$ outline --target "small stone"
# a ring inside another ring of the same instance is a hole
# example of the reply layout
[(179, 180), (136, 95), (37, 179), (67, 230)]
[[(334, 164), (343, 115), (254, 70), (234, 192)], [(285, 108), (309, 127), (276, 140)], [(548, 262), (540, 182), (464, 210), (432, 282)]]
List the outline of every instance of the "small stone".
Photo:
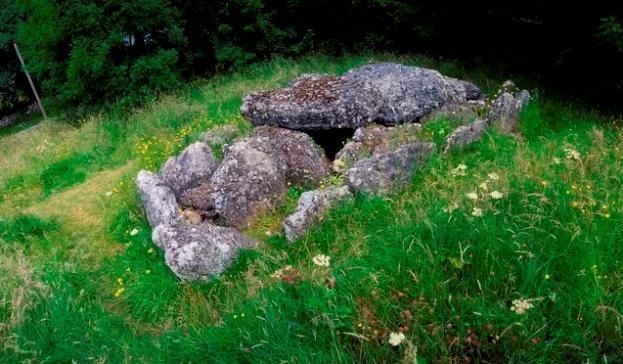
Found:
[(486, 132), (488, 125), (487, 121), (481, 119), (467, 125), (460, 126), (453, 131), (446, 137), (443, 148), (443, 152), (447, 153), (451, 151), (461, 149), (481, 139)]
[(198, 213), (192, 210), (188, 209), (186, 209), (182, 214), (183, 218), (191, 224), (193, 225), (197, 225), (201, 224), (203, 220), (202, 216)]
[(339, 201), (353, 197), (348, 186), (343, 186), (337, 187), (333, 186), (327, 188), (304, 192), (299, 199), (296, 211), (285, 219), (284, 224), (285, 235), (288, 242), (292, 242), (304, 234), (307, 229), (313, 224), (321, 220), (324, 213), (329, 209), (331, 205)]
[(486, 119), (488, 123), (495, 126), (503, 133), (516, 133), (519, 129), (519, 118), (522, 110), (528, 103), (530, 99), (530, 95), (528, 91), (524, 90), (516, 93), (504, 92), (494, 101), (491, 109), (487, 115)]

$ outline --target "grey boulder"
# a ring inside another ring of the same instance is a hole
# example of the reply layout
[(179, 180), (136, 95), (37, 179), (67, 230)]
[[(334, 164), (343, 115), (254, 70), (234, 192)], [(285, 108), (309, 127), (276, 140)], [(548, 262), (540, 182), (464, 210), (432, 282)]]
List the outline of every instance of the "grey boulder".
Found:
[(402, 146), (394, 151), (385, 153), (358, 161), (351, 169), (347, 170), (345, 174), (347, 183), (352, 190), (372, 195), (379, 194), (387, 194), (400, 183), (408, 182), (412, 175), (412, 172), (417, 168), (431, 155), (435, 148), (434, 143), (415, 142)]
[(348, 186), (341, 186), (339, 187), (333, 186), (327, 188), (304, 192), (299, 199), (296, 211), (285, 219), (284, 224), (285, 236), (288, 242), (292, 242), (304, 234), (307, 229), (313, 224), (321, 220), (325, 212), (336, 202), (352, 197), (352, 194)]
[(484, 97), (476, 85), (468, 82), (444, 76), (434, 70), (391, 63), (369, 64), (352, 70), (343, 76), (313, 75), (305, 75), (291, 83), (288, 88), (252, 93), (244, 98), (240, 113), (255, 125), (274, 125), (299, 130), (347, 128), (354, 129), (377, 121), (389, 125), (411, 122), (447, 104), (480, 99)]
[(418, 123), (412, 123), (391, 127), (374, 124), (365, 127), (361, 127), (356, 130), (351, 141), (345, 144), (343, 148), (337, 153), (333, 162), (332, 167), (335, 172), (342, 172), (350, 167), (356, 162), (367, 157), (374, 156), (394, 150), (403, 145), (417, 141), (418, 138), (417, 133), (421, 132), (422, 126)]
[(272, 211), (284, 197), (288, 182), (304, 186), (316, 184), (329, 173), (328, 163), (320, 150), (315, 147), (311, 138), (304, 133), (273, 127), (259, 127), (254, 130), (252, 135), (225, 148), (223, 161), (214, 173), (209, 182), (185, 192), (182, 197), (182, 204), (200, 213), (207, 219), (213, 219), (219, 223), (228, 226), (247, 227), (259, 213)]
[(179, 156), (169, 158), (160, 171), (160, 175), (165, 184), (169, 186), (179, 201), (183, 192), (208, 181), (219, 164), (213, 155), (211, 149), (207, 144), (201, 142), (197, 142), (187, 147)]
[(255, 125), (269, 125), (286, 127), (291, 129), (302, 130), (345, 128), (354, 128), (371, 123), (377, 117), (382, 96), (370, 83), (333, 76), (323, 75), (304, 75), (290, 84), (288, 88), (254, 93), (244, 97), (241, 109), (242, 115)]
[(505, 91), (494, 101), (490, 110), (487, 115), (486, 119), (488, 123), (493, 125), (504, 133), (514, 133), (518, 131), (519, 127), (519, 118), (522, 110), (528, 103), (530, 99), (530, 94), (526, 89), (519, 92), (508, 91), (514, 87), (512, 83), (508, 85), (508, 81), (504, 83), (502, 90)]
[(443, 152), (447, 153), (451, 151), (461, 149), (481, 139), (486, 132), (488, 125), (487, 120), (480, 119), (469, 124), (460, 126), (454, 130), (446, 137), (443, 148)]
[(479, 99), (483, 96), (478, 87), (471, 83), (441, 75), (438, 71), (419, 67), (408, 66), (392, 63), (381, 63), (361, 66), (348, 72), (343, 78), (354, 81), (369, 83), (382, 94), (383, 101), (377, 117), (378, 121), (389, 125), (412, 122), (447, 104), (456, 103)]
[(289, 183), (303, 187), (317, 184), (328, 175), (330, 167), (323, 150), (315, 144), (312, 138), (307, 134), (300, 132), (283, 128), (265, 126), (255, 127), (251, 135), (252, 138), (257, 138), (260, 144), (264, 147), (264, 151), (269, 152), (274, 155), (276, 160), (284, 160), (286, 168), (286, 178)]
[(160, 177), (153, 173), (146, 171), (140, 171), (137, 176), (136, 183), (143, 206), (148, 220), (153, 229), (160, 225), (167, 225), (174, 224), (180, 217), (179, 207), (174, 194), (172, 190), (164, 183)]
[(240, 248), (248, 248), (256, 246), (257, 242), (234, 229), (207, 224), (195, 225), (175, 224), (177, 225), (159, 225), (154, 231), (154, 238), (161, 244), (165, 251), (165, 262), (179, 279), (188, 281), (207, 280), (220, 274), (228, 268), (236, 257)]

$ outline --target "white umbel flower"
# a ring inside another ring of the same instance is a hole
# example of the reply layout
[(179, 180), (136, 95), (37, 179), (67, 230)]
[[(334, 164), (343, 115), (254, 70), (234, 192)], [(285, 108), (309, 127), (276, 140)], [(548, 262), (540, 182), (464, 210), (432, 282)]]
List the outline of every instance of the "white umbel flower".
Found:
[(465, 195), (466, 197), (472, 200), (477, 200), (478, 198), (478, 194), (475, 192), (470, 192)]
[(391, 332), (389, 336), (388, 343), (393, 346), (395, 347), (400, 345), (406, 338), (404, 334), (401, 332), (397, 333), (393, 332)]
[(489, 194), (491, 198), (496, 199), (494, 200), (498, 200), (502, 198), (503, 198), (503, 193), (500, 192), (496, 190), (497, 191), (493, 191)]
[(312, 258), (313, 263), (318, 266), (325, 267), (329, 267), (330, 265), (330, 257), (322, 254), (319, 254)]

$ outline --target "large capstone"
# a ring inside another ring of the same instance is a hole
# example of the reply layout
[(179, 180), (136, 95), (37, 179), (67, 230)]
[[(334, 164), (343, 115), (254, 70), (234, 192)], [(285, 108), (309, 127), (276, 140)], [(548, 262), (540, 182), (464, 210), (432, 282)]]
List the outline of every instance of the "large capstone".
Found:
[(206, 224), (197, 225), (175, 224), (173, 225), (159, 225), (153, 232), (154, 238), (164, 250), (166, 263), (176, 276), (183, 280), (191, 281), (202, 280), (207, 280), (225, 271), (231, 264), (236, 257), (238, 252), (242, 248), (248, 248), (256, 246), (257, 242), (232, 228), (222, 227)]
[(298, 130), (328, 129), (347, 128), (353, 129), (370, 123), (377, 117), (382, 96), (371, 84), (363, 81), (348, 80), (342, 77), (323, 75), (306, 75), (294, 81), (288, 88), (254, 93), (245, 97), (241, 109), (241, 114), (255, 125), (273, 125)]
[(200, 184), (208, 182), (213, 172), (217, 169), (218, 163), (212, 153), (209, 146), (205, 143), (197, 142), (189, 146), (178, 156), (170, 158), (162, 167), (160, 171), (160, 175), (164, 183), (169, 186), (174, 193), (177, 199), (180, 199), (183, 192), (189, 189), (199, 186)]
[(407, 144), (393, 151), (381, 154), (358, 161), (351, 169), (347, 170), (345, 174), (348, 185), (354, 190), (360, 192), (373, 195), (378, 194), (387, 194), (395, 187), (403, 183), (408, 182), (412, 175), (413, 171), (421, 165), (431, 155), (435, 148), (434, 143), (415, 142)]
[(468, 82), (444, 76), (433, 70), (390, 63), (369, 64), (352, 70), (343, 76), (311, 75), (303, 76), (284, 89), (253, 93), (245, 97), (241, 109), (242, 114), (255, 125), (274, 125), (297, 130), (334, 129), (345, 128), (354, 129), (377, 121), (389, 125), (411, 122), (447, 104), (458, 103), (483, 98), (478, 87)]
[(369, 64), (349, 71), (344, 77), (349, 80), (371, 83), (383, 96), (383, 101), (377, 117), (378, 121), (387, 124), (395, 124), (412, 122), (447, 104), (458, 103), (478, 99), (483, 96), (478, 87), (471, 83), (441, 75), (438, 71), (419, 67), (408, 66), (391, 63)]

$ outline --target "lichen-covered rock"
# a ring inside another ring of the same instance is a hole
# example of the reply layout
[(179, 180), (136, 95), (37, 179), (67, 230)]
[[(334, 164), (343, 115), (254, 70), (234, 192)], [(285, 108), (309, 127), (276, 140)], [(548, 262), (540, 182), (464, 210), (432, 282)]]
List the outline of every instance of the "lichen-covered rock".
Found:
[(277, 203), (282, 200), (286, 190), (286, 163), (281, 153), (272, 153), (264, 151), (264, 147), (259, 145), (259, 138), (250, 138), (235, 143), (227, 149), (223, 161), (213, 175), (209, 183), (212, 192), (208, 195), (213, 206), (216, 217), (219, 222), (228, 226), (247, 227), (259, 213), (273, 210)]
[(446, 153), (463, 148), (472, 143), (481, 139), (486, 132), (488, 125), (487, 120), (480, 119), (469, 124), (460, 126), (453, 131), (446, 137), (443, 148), (443, 152)]
[(199, 139), (204, 142), (211, 146), (222, 146), (229, 143), (241, 134), (240, 129), (237, 125), (231, 124), (227, 124), (222, 126), (211, 129), (203, 133), (199, 137)]
[(358, 161), (352, 168), (346, 171), (345, 175), (348, 184), (353, 190), (369, 194), (387, 194), (396, 186), (409, 180), (415, 168), (419, 167), (431, 154), (435, 147), (434, 143), (429, 143), (415, 142), (403, 146), (393, 151), (385, 153)]
[(174, 224), (180, 217), (179, 206), (172, 190), (164, 183), (160, 177), (148, 171), (140, 171), (137, 176), (136, 182), (146, 215), (150, 224), (154, 228), (162, 224), (167, 225)]
[[(493, 103), (491, 109), (487, 115), (486, 119), (488, 123), (493, 125), (501, 131), (505, 133), (514, 133), (518, 131), (519, 127), (519, 118), (522, 110), (528, 103), (530, 99), (529, 91), (524, 90), (523, 91), (514, 93), (507, 91), (503, 92)], [(505, 85), (505, 89), (511, 88), (511, 85)]]
[(376, 120), (388, 125), (411, 122), (447, 104), (479, 99), (483, 96), (478, 87), (471, 83), (464, 81), (444, 76), (434, 70), (391, 63), (381, 63), (361, 66), (348, 72), (344, 77), (345, 79), (372, 84), (383, 96), (383, 101)]
[(177, 224), (173, 225), (159, 225), (154, 231), (154, 240), (158, 241), (165, 251), (165, 259), (166, 263), (176, 276), (185, 281), (207, 280), (225, 271), (231, 264), (241, 248), (249, 248), (257, 245), (257, 242), (234, 229), (206, 224), (196, 225)]
[(339, 187), (333, 186), (327, 188), (305, 192), (300, 196), (296, 211), (285, 219), (284, 224), (285, 236), (288, 242), (292, 242), (304, 234), (305, 231), (313, 224), (321, 220), (324, 213), (330, 206), (336, 202), (352, 197), (352, 194), (348, 186), (341, 186)]
[(366, 82), (325, 75), (304, 75), (290, 84), (290, 86), (284, 89), (253, 93), (245, 97), (241, 109), (241, 114), (255, 125), (270, 125), (286, 127), (290, 129), (303, 130), (346, 128), (356, 128), (370, 123), (377, 117), (380, 106), (381, 96), (375, 88)]
[(355, 131), (352, 140), (345, 144), (343, 148), (336, 154), (335, 159), (332, 164), (332, 169), (336, 172), (342, 172), (347, 169), (359, 160), (384, 153), (394, 150), (403, 145), (413, 142), (417, 140), (417, 133), (421, 131), (422, 125), (415, 122), (411, 124), (404, 124), (394, 127), (389, 127), (375, 124), (359, 128)]
[(261, 212), (273, 210), (276, 205), (284, 197), (288, 182), (303, 186), (316, 185), (328, 174), (329, 168), (327, 160), (308, 135), (300, 132), (280, 128), (264, 126), (256, 128), (250, 136), (235, 143), (225, 149), (223, 160), (208, 182), (184, 192), (181, 199), (182, 205), (193, 209), (207, 219), (211, 219), (228, 226), (246, 227)]
[(329, 163), (321, 148), (316, 146), (312, 138), (308, 135), (304, 133), (282, 128), (266, 126), (262, 126), (254, 128), (251, 137), (260, 139), (261, 144), (265, 147), (264, 151), (274, 153), (283, 155), (276, 158), (280, 160), (283, 158), (286, 164), (286, 180), (292, 184), (304, 187), (317, 184), (329, 174)]
[(183, 192), (187, 190), (198, 186), (203, 183), (207, 182), (219, 164), (214, 157), (210, 148), (207, 144), (200, 142), (189, 145), (179, 156), (169, 158), (160, 171), (160, 175), (165, 184), (169, 186), (174, 193), (177, 199), (179, 200)]
[(485, 108), (486, 104), (485, 100), (472, 100), (462, 103), (453, 103), (447, 104), (436, 110), (420, 118), (420, 122), (423, 124), (439, 119), (454, 120), (464, 123), (472, 122), (479, 118), (479, 112)]

